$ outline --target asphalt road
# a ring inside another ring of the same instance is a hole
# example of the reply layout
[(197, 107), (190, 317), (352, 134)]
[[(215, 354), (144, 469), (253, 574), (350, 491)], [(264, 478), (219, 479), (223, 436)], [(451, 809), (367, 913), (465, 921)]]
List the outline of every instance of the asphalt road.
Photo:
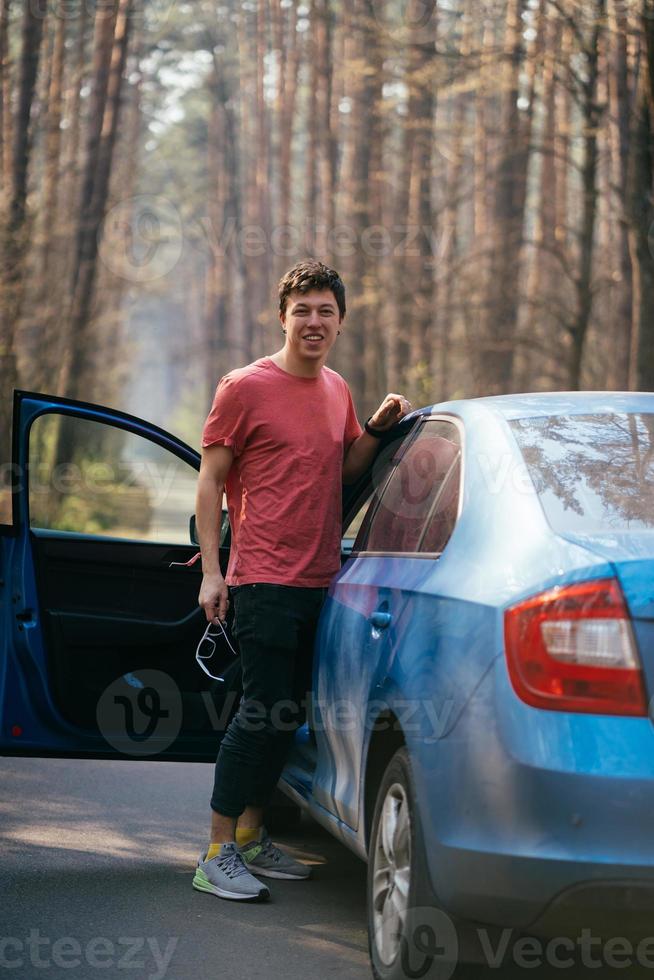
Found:
[[(0, 759), (0, 976), (25, 980), (206, 980), (293, 980), (336, 977), (350, 980), (371, 978), (367, 952), (365, 900), (365, 865), (308, 818), (293, 832), (274, 835), (294, 855), (313, 864), (313, 879), (307, 882), (270, 881), (272, 900), (261, 904), (229, 903), (191, 889), (194, 865), (207, 836), (207, 802), (213, 775), (211, 766), (160, 762)], [(578, 962), (572, 969), (499, 967), (456, 971), (467, 980), (579, 980), (654, 979), (654, 969), (583, 968)], [(429, 972), (428, 980), (450, 980), (437, 968)]]
[(191, 889), (193, 869), (208, 830), (208, 799), (212, 783), (212, 766), (157, 762), (0, 759), (0, 977), (82, 980), (178, 980), (335, 977), (357, 980), (370, 977), (365, 926), (365, 865), (309, 819), (289, 835), (275, 835), (297, 857), (311, 863), (315, 872), (308, 882), (271, 882), (272, 901), (260, 904), (230, 903)]

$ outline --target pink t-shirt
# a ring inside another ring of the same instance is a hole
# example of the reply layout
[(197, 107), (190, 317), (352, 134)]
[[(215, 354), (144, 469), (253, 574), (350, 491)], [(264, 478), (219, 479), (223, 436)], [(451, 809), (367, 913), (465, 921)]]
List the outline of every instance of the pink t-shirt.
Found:
[(227, 374), (220, 380), (209, 415), (204, 426), (201, 443), (203, 448), (217, 444), (231, 447), (235, 456), (225, 485), (232, 533), (232, 543), (226, 580), (231, 586), (261, 582), (308, 587), (325, 587), (340, 567), (342, 468), (345, 452), (362, 431), (357, 419), (349, 388), (341, 376), (324, 365), (317, 378), (300, 378), (281, 369), (267, 356)]

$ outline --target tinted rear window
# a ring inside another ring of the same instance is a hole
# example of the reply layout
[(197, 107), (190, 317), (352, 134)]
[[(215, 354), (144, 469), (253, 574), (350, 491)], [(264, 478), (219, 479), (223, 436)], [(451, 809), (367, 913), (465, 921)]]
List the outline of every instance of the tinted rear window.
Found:
[(654, 529), (654, 414), (603, 414), (520, 419), (510, 423), (549, 522), (556, 531), (587, 534)]

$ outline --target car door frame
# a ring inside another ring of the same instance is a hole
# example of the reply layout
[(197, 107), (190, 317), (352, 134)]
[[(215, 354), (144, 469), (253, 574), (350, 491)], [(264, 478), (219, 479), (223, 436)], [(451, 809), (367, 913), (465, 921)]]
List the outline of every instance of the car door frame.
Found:
[[(34, 722), (35, 745), (13, 737), (16, 726), (7, 726), (7, 717), (0, 717), (0, 753), (11, 755), (121, 757), (122, 753), (111, 750), (101, 735), (85, 739), (83, 748), (71, 730), (68, 739), (64, 734), (56, 748), (47, 748), (48, 724), (42, 721), (43, 717), (57, 719), (57, 714), (49, 697), (46, 676), (47, 649), (40, 619), (39, 593), (31, 537), (29, 495), (29, 438), (32, 425), (41, 416), (54, 413), (114, 426), (157, 445), (197, 471), (201, 460), (200, 453), (163, 428), (127, 412), (90, 402), (16, 388), (13, 399), (11, 487), (12, 501), (12, 524), (0, 526), (0, 548), (3, 554), (2, 582), (5, 610), (2, 641), (3, 654), (0, 677), (0, 709), (5, 716), (9, 696), (22, 697), (27, 717)], [(42, 690), (29, 689), (29, 676), (36, 685), (37, 666), (29, 662), (35, 650), (40, 660)], [(38, 611), (35, 624), (20, 621), (30, 608)], [(191, 549), (195, 546), (189, 535), (189, 544), (168, 546)], [(10, 671), (12, 657), (22, 664)], [(25, 635), (31, 624), (29, 641)], [(167, 759), (178, 758), (174, 755), (164, 755)], [(91, 535), (95, 539), (102, 539), (103, 535)], [(120, 538), (108, 538), (120, 542)], [(21, 639), (25, 649), (21, 651)]]

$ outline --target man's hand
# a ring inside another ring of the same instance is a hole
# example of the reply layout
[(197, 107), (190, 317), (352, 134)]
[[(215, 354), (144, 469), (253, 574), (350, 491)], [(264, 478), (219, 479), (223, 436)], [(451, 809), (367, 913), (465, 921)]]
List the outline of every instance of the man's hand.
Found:
[(380, 431), (387, 431), (403, 417), (411, 411), (412, 407), (410, 403), (404, 396), (394, 393), (389, 393), (369, 420), (369, 425), (373, 428)]
[(225, 622), (229, 602), (228, 593), (228, 588), (221, 574), (208, 575), (204, 574), (198, 600), (199, 605), (204, 609), (208, 622), (218, 623), (218, 621)]
[[(343, 483), (348, 484), (354, 483), (372, 464), (380, 445), (379, 439), (364, 431), (358, 439), (350, 445), (343, 464)], [(408, 400), (400, 394), (389, 393), (369, 421), (369, 425), (374, 429), (385, 432), (410, 411), (412, 407)]]

